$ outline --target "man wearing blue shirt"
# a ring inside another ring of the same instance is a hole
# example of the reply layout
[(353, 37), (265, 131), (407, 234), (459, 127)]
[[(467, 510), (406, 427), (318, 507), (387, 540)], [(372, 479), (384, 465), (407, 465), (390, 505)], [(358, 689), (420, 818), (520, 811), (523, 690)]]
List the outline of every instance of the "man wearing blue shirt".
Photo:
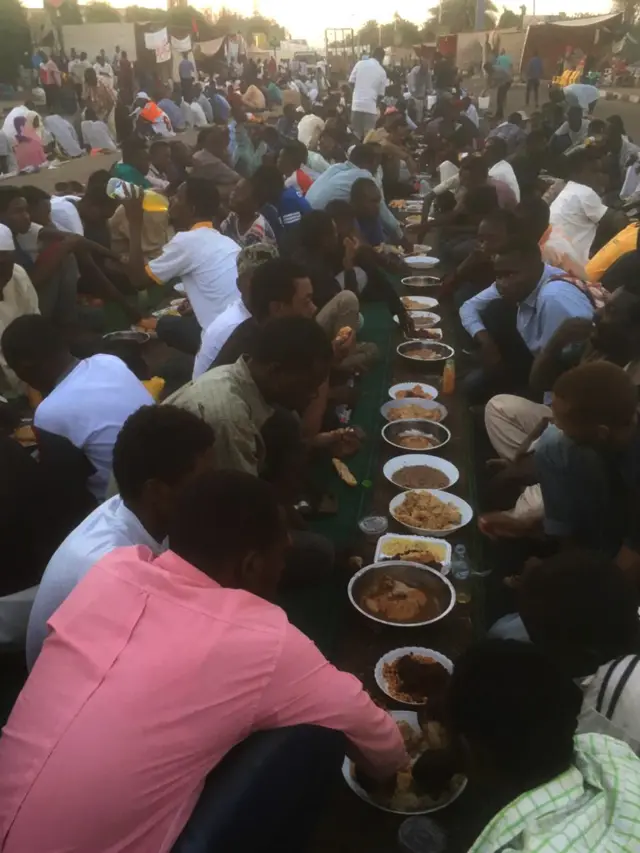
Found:
[(533, 94), (536, 108), (539, 106), (539, 90), (540, 84), (543, 74), (543, 64), (541, 59), (538, 54), (538, 51), (534, 51), (533, 55), (527, 64), (526, 75), (526, 88), (525, 103), (528, 107), (531, 94)]
[(460, 319), (465, 329), (478, 345), (483, 368), (467, 377), (467, 391), (475, 398), (473, 402), (481, 402), (487, 396), (528, 386), (528, 377), (534, 356), (545, 346), (558, 327), (569, 317), (593, 318), (595, 307), (582, 282), (569, 278), (563, 270), (544, 264), (541, 258), (539, 245), (526, 238), (515, 238), (507, 244), (495, 258), (494, 266), (496, 277), (495, 283), (467, 301), (460, 307)]

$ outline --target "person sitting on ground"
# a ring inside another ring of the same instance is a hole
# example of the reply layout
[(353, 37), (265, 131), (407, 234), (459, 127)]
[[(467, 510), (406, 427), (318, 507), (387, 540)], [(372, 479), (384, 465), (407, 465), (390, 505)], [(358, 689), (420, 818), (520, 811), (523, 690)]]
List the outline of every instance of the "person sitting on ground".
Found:
[(590, 123), (588, 119), (584, 118), (584, 114), (582, 110), (579, 106), (571, 106), (567, 111), (567, 118), (554, 133), (549, 144), (551, 154), (561, 154), (571, 147), (583, 143), (590, 134)]
[(152, 142), (149, 148), (149, 169), (146, 176), (152, 188), (162, 193), (168, 194), (172, 182), (170, 175), (172, 166), (171, 149), (171, 145), (168, 141), (159, 139)]
[(385, 241), (383, 224), (380, 215), (380, 207), (382, 200), (382, 194), (372, 178), (360, 178), (352, 184), (350, 200), (360, 234), (369, 246), (375, 247), (381, 246)]
[[(309, 190), (306, 199), (313, 209), (324, 210), (329, 202), (336, 200), (350, 201), (351, 189), (356, 180), (373, 176), (380, 189), (382, 185), (380, 170), (381, 164), (381, 148), (376, 144), (358, 144), (352, 149), (346, 162), (336, 163), (318, 177)], [(401, 225), (382, 199), (380, 211), (386, 236), (401, 242), (404, 238)]]
[(303, 116), (298, 123), (297, 136), (298, 140), (309, 150), (315, 150), (318, 144), (319, 138), (325, 125), (323, 105), (317, 104), (312, 107), (311, 112)]
[(103, 121), (99, 121), (96, 114), (92, 108), (88, 107), (84, 111), (81, 126), (81, 132), (83, 144), (88, 147), (90, 152), (111, 152), (117, 150), (117, 145), (110, 132), (107, 124)]
[(480, 793), (478, 808), (450, 828), (447, 849), (488, 853), (527, 849), (570, 850), (574, 853), (586, 853), (597, 850), (625, 850), (637, 852), (640, 847), (635, 829), (628, 822), (640, 804), (636, 781), (640, 768), (640, 762), (628, 745), (599, 733), (577, 734), (582, 701), (581, 690), (552, 660), (530, 644), (496, 640), (473, 646), (457, 660), (448, 690), (446, 715), (455, 736), (463, 741), (471, 783)]
[[(389, 715), (373, 703), (359, 681), (329, 664), (311, 641), (289, 623), (283, 611), (269, 603), (278, 585), (289, 538), (270, 485), (235, 470), (203, 473), (182, 490), (169, 527), (169, 550), (156, 557), (149, 548), (117, 549), (97, 563), (50, 620), (51, 633), (17, 703), (0, 744), (0, 818), (7, 852), (38, 850), (47, 853), (64, 846), (104, 853), (114, 845), (138, 845), (141, 825), (146, 825), (145, 844), (150, 850), (172, 849), (184, 826), (205, 838), (208, 831), (192, 812), (199, 798), (206, 806), (212, 795), (203, 789), (205, 778), (235, 745), (256, 731), (309, 724), (343, 732), (367, 772), (380, 780), (391, 776), (409, 761), (398, 728)], [(158, 766), (169, 758), (176, 771), (164, 784), (162, 794), (149, 788)], [(308, 745), (297, 758), (305, 769), (296, 786), (316, 771)], [(285, 804), (281, 821), (288, 825), (286, 806), (292, 793), (277, 799)], [(54, 811), (41, 809), (41, 797), (56, 805)], [(110, 793), (106, 799), (96, 796), (108, 780)], [(76, 808), (79, 798), (87, 803), (81, 814)], [(185, 712), (191, 721), (185, 737)], [(91, 684), (92, 700), (85, 701)]]
[(298, 119), (297, 108), (292, 104), (285, 104), (283, 108), (283, 114), (278, 120), (276, 124), (276, 128), (282, 144), (292, 140), (297, 140), (298, 136)]
[(229, 131), (227, 127), (214, 126), (202, 130), (198, 136), (198, 149), (193, 156), (193, 170), (192, 174), (196, 177), (206, 178), (215, 184), (222, 199), (226, 202), (233, 188), (239, 181), (241, 177), (231, 166), (228, 150), (229, 146)]
[(344, 152), (337, 151), (337, 144), (330, 131), (322, 131), (318, 139), (317, 146), (317, 150), (308, 150), (307, 155), (307, 164), (311, 170), (319, 175), (328, 170), (336, 161), (337, 156), (340, 154), (344, 159)]
[(209, 124), (213, 124), (214, 120), (213, 108), (208, 98), (206, 97), (200, 84), (194, 84), (193, 91), (194, 101), (199, 105), (203, 112), (207, 123)]
[(639, 273), (638, 237), (640, 230), (638, 221), (632, 221), (629, 225), (617, 234), (597, 252), (592, 256), (585, 268), (589, 280), (595, 282), (601, 282), (603, 287), (611, 293), (628, 280), (632, 280)]
[(65, 438), (85, 456), (91, 470), (87, 483), (89, 490), (99, 500), (104, 500), (112, 465), (113, 447), (118, 433), (127, 417), (143, 405), (153, 404), (153, 400), (142, 384), (118, 357), (107, 355), (96, 355), (80, 361), (72, 356), (64, 340), (50, 322), (38, 315), (25, 315), (16, 319), (4, 330), (1, 340), (1, 348), (8, 367), (24, 382), (44, 397), (34, 412), (33, 427)]
[(13, 152), (17, 166), (19, 171), (35, 171), (47, 161), (47, 157), (41, 140), (36, 131), (28, 126), (27, 118), (23, 116), (19, 116), (14, 120), (16, 131), (13, 144)]
[(304, 144), (298, 141), (290, 141), (282, 147), (278, 156), (277, 165), (285, 180), (285, 187), (291, 187), (304, 197), (318, 175), (306, 165), (308, 160), (308, 152)]
[(260, 212), (251, 181), (243, 178), (233, 187), (229, 199), (229, 206), (230, 212), (220, 226), (220, 232), (235, 241), (242, 248), (258, 243), (276, 245), (276, 236), (271, 226), (265, 217)]
[(118, 493), (101, 504), (70, 533), (50, 559), (41, 580), (29, 621), (27, 637), (27, 666), (32, 669), (48, 633), (47, 622), (93, 565), (116, 548), (131, 546), (146, 546), (157, 556), (167, 548), (166, 539), (172, 511), (179, 491), (199, 472), (213, 466), (214, 436), (212, 429), (198, 417), (184, 410), (171, 406), (143, 406), (127, 418), (118, 434), (113, 450), (113, 471)]
[(201, 343), (195, 360), (192, 379), (196, 379), (213, 365), (226, 342), (236, 328), (251, 316), (249, 301), (251, 279), (258, 267), (270, 260), (278, 257), (278, 251), (273, 243), (255, 243), (241, 249), (237, 257), (237, 268), (238, 274), (237, 285), (240, 296), (226, 308), (203, 332)]
[(460, 318), (463, 326), (479, 346), (483, 367), (469, 377), (467, 389), (469, 393), (483, 395), (506, 391), (511, 387), (527, 387), (532, 360), (545, 346), (559, 326), (569, 317), (592, 319), (596, 307), (585, 283), (574, 279), (568, 280), (562, 271), (543, 263), (535, 236), (526, 236), (519, 238), (514, 236), (495, 258), (496, 282), (463, 304), (460, 309)]
[(521, 112), (512, 112), (507, 119), (488, 132), (486, 139), (501, 138), (506, 142), (509, 156), (514, 154), (519, 147), (526, 141), (527, 134), (524, 128), (525, 121)]
[(303, 218), (310, 213), (311, 208), (306, 199), (293, 187), (285, 187), (283, 176), (277, 167), (263, 165), (258, 168), (251, 179), (254, 197), (259, 207), (259, 211), (265, 218), (274, 232), (279, 248), (282, 248), (290, 231), (300, 225)]
[(550, 206), (550, 224), (554, 227), (558, 227), (571, 243), (576, 259), (585, 267), (589, 259), (590, 250), (598, 228), (616, 233), (624, 228), (628, 223), (627, 217), (620, 211), (611, 209), (604, 204), (599, 194), (602, 184), (602, 177), (597, 161), (588, 149), (576, 151), (567, 157), (567, 165), (568, 180), (564, 188)]
[[(561, 325), (535, 359), (530, 373), (530, 387), (535, 395), (547, 394), (561, 374), (578, 365), (601, 360), (609, 361), (626, 369), (635, 385), (640, 385), (640, 295), (634, 278), (626, 286), (619, 289), (600, 311), (594, 315), (594, 321), (569, 318)], [(541, 491), (534, 472), (533, 455), (537, 440), (552, 418), (552, 412), (548, 406), (517, 396), (500, 394), (488, 401), (485, 410), (485, 426), (493, 448), (511, 471), (528, 482), (511, 511), (486, 513), (480, 520), (480, 529), (489, 536), (524, 536), (533, 531), (544, 515)]]
[(406, 140), (410, 131), (404, 116), (395, 113), (381, 118), (381, 126), (367, 133), (364, 140), (365, 144), (380, 144), (382, 155), (382, 166), (385, 186), (393, 189), (397, 187), (400, 181), (401, 168), (403, 164), (410, 177), (415, 177), (418, 171), (417, 164), (406, 148)]
[(547, 160), (547, 142), (543, 130), (532, 130), (526, 137), (524, 144), (519, 151), (509, 157), (508, 161), (514, 171), (520, 189), (521, 199), (528, 199), (537, 195), (539, 182), (539, 175)]
[[(173, 131), (178, 132), (186, 129), (186, 124), (180, 106), (182, 99), (182, 94), (176, 89), (169, 98), (169, 92), (165, 92), (164, 97), (157, 101), (157, 106), (169, 119)], [(146, 93), (138, 93), (143, 95)]]
[(561, 375), (554, 385), (551, 405), (554, 423), (546, 429), (535, 448), (535, 465), (539, 477), (544, 511), (544, 532), (562, 543), (571, 543), (599, 549), (615, 557), (616, 561), (636, 582), (640, 576), (640, 545), (635, 513), (639, 490), (639, 441), (637, 419), (637, 387), (629, 374), (615, 364), (602, 361), (581, 365)]
[(590, 280), (578, 258), (571, 243), (558, 226), (550, 225), (550, 209), (546, 202), (538, 197), (530, 197), (525, 202), (521, 202), (516, 210), (516, 216), (523, 229), (524, 233), (529, 234), (538, 241), (543, 262), (563, 270), (571, 276), (586, 282)]
[(149, 151), (146, 141), (138, 137), (132, 136), (122, 144), (122, 161), (114, 165), (112, 169), (112, 176), (144, 189), (148, 189), (152, 186), (146, 176), (149, 170), (150, 163), (149, 158)]
[[(631, 142), (624, 131), (624, 125), (619, 116), (612, 116), (607, 120), (605, 141), (607, 153), (604, 162), (605, 172), (608, 178), (608, 194), (620, 194), (624, 182), (626, 184), (624, 196), (628, 196), (635, 187), (629, 185), (625, 179), (630, 165), (637, 162), (640, 152), (640, 147)], [(637, 187), (638, 182), (637, 175), (634, 169), (634, 183)]]
[(194, 356), (199, 348), (201, 333), (238, 296), (236, 258), (240, 248), (234, 241), (218, 232), (212, 224), (218, 215), (220, 200), (215, 184), (209, 179), (190, 176), (171, 200), (170, 217), (177, 233), (166, 245), (161, 255), (145, 265), (142, 250), (141, 236), (143, 219), (142, 199), (130, 199), (125, 202), (131, 237), (129, 272), (132, 282), (140, 289), (145, 289), (154, 283), (163, 284), (173, 279), (181, 278), (194, 315), (177, 317), (163, 317), (158, 321), (157, 332), (166, 342)]
[(513, 193), (517, 202), (520, 202), (520, 188), (514, 171), (507, 158), (509, 152), (506, 141), (500, 137), (493, 137), (487, 140), (483, 155), (488, 167), (488, 177), (506, 184)]
[(640, 746), (640, 724), (638, 715), (640, 699), (640, 659), (636, 653), (640, 636), (637, 589), (623, 570), (608, 558), (596, 552), (572, 549), (526, 567), (518, 587), (518, 613), (501, 619), (491, 628), (491, 634), (531, 642), (555, 660), (570, 677), (582, 680), (583, 698), (579, 727), (580, 732), (597, 731), (625, 741), (638, 753)]
[[(14, 319), (23, 315), (39, 313), (38, 295), (28, 275), (23, 268), (15, 262), (16, 255), (14, 239), (9, 227), (0, 224), (0, 335)], [(8, 368), (0, 346), (0, 391), (5, 391), (9, 389), (22, 390), (20, 381), (13, 371)]]

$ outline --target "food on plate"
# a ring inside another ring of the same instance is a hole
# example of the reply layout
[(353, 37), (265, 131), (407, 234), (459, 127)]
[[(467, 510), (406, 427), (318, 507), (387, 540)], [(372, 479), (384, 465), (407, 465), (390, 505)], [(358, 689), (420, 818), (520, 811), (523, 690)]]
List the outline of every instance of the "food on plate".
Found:
[(441, 571), (443, 554), (435, 552), (435, 546), (431, 543), (405, 537), (392, 537), (382, 543), (380, 555), (382, 559), (392, 559), (420, 563)]
[(426, 703), (430, 697), (442, 692), (447, 685), (450, 675), (444, 667), (432, 658), (414, 653), (410, 653), (383, 665), (383, 676), (386, 682), (387, 689), (392, 696), (399, 701), (410, 703)]
[(348, 486), (355, 486), (358, 484), (357, 480), (348, 467), (343, 461), (337, 458), (332, 458), (332, 464), (340, 477)]
[(344, 342), (348, 339), (352, 332), (352, 328), (349, 326), (345, 326), (340, 328), (336, 336), (335, 340), (340, 343)]
[(422, 360), (433, 360), (442, 358), (442, 353), (425, 347), (415, 347), (413, 348), (407, 348), (403, 353), (406, 357)]
[(405, 419), (423, 419), (437, 421), (441, 420), (442, 414), (440, 409), (430, 409), (423, 407), (418, 404), (407, 404), (407, 405), (389, 409), (387, 417), (389, 421), (393, 421)]
[(407, 311), (424, 311), (426, 305), (410, 297), (402, 297), (401, 300), (404, 306)]
[(416, 314), (411, 314), (410, 318), (416, 330), (424, 330), (432, 328), (435, 324), (436, 321), (431, 317), (427, 317), (419, 316)]
[(443, 336), (441, 329), (430, 328), (416, 326), (410, 336), (419, 339), (430, 340), (440, 342)]
[(462, 519), (461, 512), (455, 504), (446, 502), (428, 492), (415, 491), (404, 493), (404, 499), (394, 512), (395, 518), (399, 521), (410, 526), (431, 530), (445, 530), (459, 525)]
[(420, 225), (422, 218), (421, 214), (412, 214), (407, 216), (405, 220), (406, 225), (411, 226)]
[(395, 442), (399, 445), (411, 449), (431, 449), (440, 445), (441, 443), (438, 439), (433, 436), (412, 430), (401, 434), (395, 437)]
[(390, 254), (400, 256), (404, 256), (404, 251), (402, 247), (391, 244), (386, 244), (384, 243), (374, 247), (376, 252), (381, 253)]
[(402, 199), (394, 199), (389, 202), (388, 206), (392, 209), (401, 209), (406, 206), (406, 200)]
[(406, 390), (400, 390), (395, 393), (394, 399), (413, 398), (420, 398), (428, 400), (434, 399), (432, 394), (423, 391), (421, 385), (416, 385), (411, 388)]
[(371, 581), (365, 588), (360, 602), (362, 607), (373, 615), (394, 622), (404, 622), (425, 621), (436, 618), (442, 611), (440, 602), (436, 596), (429, 593), (423, 589), (396, 579), (389, 575), (376, 573)]
[(459, 757), (446, 730), (441, 723), (432, 721), (418, 733), (408, 722), (398, 721), (398, 726), (411, 759), (411, 764), (397, 773), (394, 781), (377, 782), (365, 776), (352, 765), (351, 775), (375, 803), (391, 810), (402, 812), (419, 812), (445, 805), (451, 800), (465, 782), (465, 777), (457, 772)]
[(449, 484), (449, 477), (440, 470), (426, 465), (408, 465), (401, 468), (393, 474), (391, 478), (394, 483), (409, 489), (422, 489), (426, 488), (437, 489), (441, 489), (446, 488)]

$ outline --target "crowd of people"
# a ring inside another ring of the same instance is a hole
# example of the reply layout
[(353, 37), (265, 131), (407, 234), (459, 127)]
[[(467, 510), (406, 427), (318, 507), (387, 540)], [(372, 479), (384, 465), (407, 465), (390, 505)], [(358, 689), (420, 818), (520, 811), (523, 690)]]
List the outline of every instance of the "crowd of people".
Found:
[[(479, 507), (479, 528), (488, 540), (519, 547), (529, 559), (505, 578), (517, 607), (490, 627), (491, 638), (459, 656), (440, 714), (479, 802), (448, 831), (446, 853), (520, 851), (640, 852), (639, 500), (638, 365), (640, 350), (639, 229), (634, 217), (638, 151), (618, 118), (592, 119), (594, 104), (559, 88), (532, 115), (505, 114), (511, 60), (500, 53), (486, 71), (498, 90), (495, 113), (486, 116), (463, 87), (451, 57), (422, 58), (405, 80), (385, 70), (380, 48), (355, 64), (348, 85), (332, 86), (322, 67), (307, 74), (246, 62), (237, 81), (219, 75), (200, 86), (193, 61), (185, 55), (171, 93), (141, 89), (124, 51), (90, 64), (85, 54), (71, 57), (63, 75), (84, 113), (82, 138), (118, 142), (121, 160), (109, 170), (97, 168), (84, 186), (63, 182), (52, 196), (37, 186), (0, 185), (0, 526), (5, 557), (0, 575), (0, 647), (25, 655), (28, 675), (0, 738), (0, 851), (199, 853), (217, 848), (213, 817), (226, 785), (216, 775), (226, 756), (255, 733), (289, 733), (267, 758), (270, 811), (288, 825), (321, 809), (321, 780), (332, 781), (345, 749), (374, 788), (408, 765), (400, 730), (357, 678), (334, 667), (273, 601), (280, 591), (312, 587), (347, 570), (334, 542), (310, 529), (299, 512), (312, 469), (355, 454), (366, 437), (347, 423), (360, 378), (381, 355), (361, 334), (367, 302), (383, 302), (409, 338), (416, 329), (394, 286), (404, 255), (429, 236), (442, 263), (441, 307), (459, 320), (461, 389), (472, 417), (480, 411), (494, 452), (491, 506)], [(65, 83), (58, 63), (45, 57), (38, 67), (52, 119)], [(38, 137), (39, 117), (28, 106), (12, 119), (17, 150)], [(388, 202), (420, 194), (420, 222), (404, 227)], [(268, 846), (268, 826), (260, 850), (304, 849), (303, 835)], [(113, 177), (122, 180), (123, 198), (106, 193)], [(179, 131), (199, 127), (194, 145)], [(137, 340), (157, 337), (145, 355)], [(114, 315), (126, 333), (109, 334)], [(527, 87), (538, 105), (541, 86)]]

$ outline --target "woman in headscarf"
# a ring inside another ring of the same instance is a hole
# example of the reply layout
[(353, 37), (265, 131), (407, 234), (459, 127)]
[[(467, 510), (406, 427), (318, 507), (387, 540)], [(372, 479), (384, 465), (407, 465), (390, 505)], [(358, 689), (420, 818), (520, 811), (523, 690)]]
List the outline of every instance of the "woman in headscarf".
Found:
[(19, 171), (23, 171), (29, 169), (36, 169), (44, 164), (47, 158), (42, 143), (33, 127), (28, 125), (27, 117), (23, 116), (18, 116), (14, 121), (15, 132), (14, 153)]

